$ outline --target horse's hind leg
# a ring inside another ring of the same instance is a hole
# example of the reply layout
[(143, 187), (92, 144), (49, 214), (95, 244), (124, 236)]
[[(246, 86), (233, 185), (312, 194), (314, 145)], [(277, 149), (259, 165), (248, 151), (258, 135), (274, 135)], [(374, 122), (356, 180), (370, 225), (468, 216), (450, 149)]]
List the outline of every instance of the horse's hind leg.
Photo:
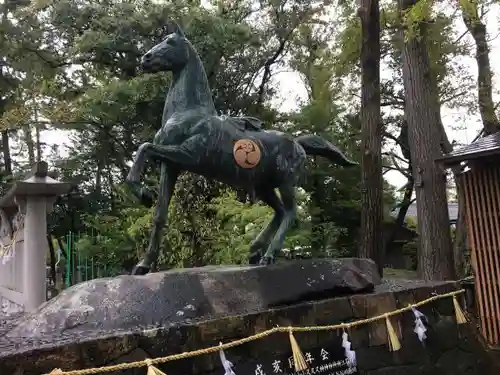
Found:
[(292, 225), (296, 217), (296, 206), (295, 189), (293, 185), (283, 185), (279, 189), (284, 208), (284, 216), (273, 238), (268, 247), (266, 252), (260, 261), (260, 265), (267, 265), (274, 262), (274, 257), (276, 252), (282, 249), (286, 234)]
[(266, 225), (252, 243), (250, 247), (249, 264), (258, 264), (262, 256), (262, 251), (268, 247), (271, 240), (279, 227), (284, 215), (284, 208), (282, 203), (273, 188), (262, 191), (257, 191), (257, 197), (274, 210), (274, 214), (271, 220)]
[(142, 275), (147, 274), (158, 259), (161, 240), (161, 235), (167, 220), (169, 205), (173, 195), (179, 171), (169, 168), (165, 162), (161, 162), (161, 174), (160, 179), (158, 199), (153, 218), (153, 222), (150, 234), (150, 239), (148, 247), (142, 259), (133, 270), (131, 274), (138, 275)]

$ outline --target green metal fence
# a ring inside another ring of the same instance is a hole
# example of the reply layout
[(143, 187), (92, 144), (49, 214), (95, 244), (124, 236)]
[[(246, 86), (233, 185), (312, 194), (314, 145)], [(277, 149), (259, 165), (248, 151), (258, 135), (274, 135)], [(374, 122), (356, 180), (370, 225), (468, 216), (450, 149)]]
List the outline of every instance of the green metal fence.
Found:
[(66, 287), (82, 282), (98, 278), (115, 276), (120, 274), (121, 270), (117, 267), (106, 264), (100, 261), (95, 257), (87, 256), (78, 248), (78, 244), (79, 234), (70, 232), (66, 236), (65, 240), (66, 254), (64, 268), (64, 282)]

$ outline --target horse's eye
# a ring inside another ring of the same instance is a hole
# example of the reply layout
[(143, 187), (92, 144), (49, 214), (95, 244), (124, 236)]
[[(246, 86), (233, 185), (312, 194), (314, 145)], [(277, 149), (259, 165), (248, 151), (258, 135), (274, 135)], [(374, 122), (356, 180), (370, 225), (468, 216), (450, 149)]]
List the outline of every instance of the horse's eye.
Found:
[(173, 45), (171, 46), (175, 45), (175, 40), (172, 38), (170, 38), (166, 40), (166, 43), (169, 45)]

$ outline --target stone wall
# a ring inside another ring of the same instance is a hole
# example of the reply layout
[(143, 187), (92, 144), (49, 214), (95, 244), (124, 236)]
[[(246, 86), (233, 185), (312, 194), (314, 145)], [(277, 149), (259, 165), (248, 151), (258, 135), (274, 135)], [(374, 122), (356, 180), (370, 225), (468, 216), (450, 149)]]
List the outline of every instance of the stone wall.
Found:
[[(417, 281), (397, 282), (385, 281), (374, 293), (309, 302), (255, 313), (190, 323), (179, 326), (151, 328), (128, 332), (117, 332), (112, 335), (88, 337), (79, 341), (74, 337), (60, 337), (57, 346), (52, 343), (24, 343), (22, 347), (13, 348), (0, 342), (0, 375), (38, 375), (56, 368), (73, 370), (158, 357), (194, 350), (245, 337), (276, 326), (302, 326), (334, 324), (356, 320), (390, 311), (427, 298), (434, 293), (442, 294), (458, 288), (455, 283), (426, 283)], [(421, 311), (428, 316), (430, 326), (425, 347), (421, 345), (413, 331), (413, 313), (406, 313), (393, 318), (393, 325), (401, 337), (402, 350), (394, 353), (388, 351), (385, 325), (383, 321), (357, 327), (350, 330), (352, 344), (357, 354), (359, 374), (373, 375), (414, 374), (488, 374), (482, 348), (476, 341), (471, 328), (467, 325), (457, 326), (455, 322), (452, 298), (446, 298), (421, 307)], [(270, 355), (286, 355), (291, 351), (287, 334), (279, 333), (226, 351), (226, 355), (235, 365), (236, 375), (248, 373), (248, 364), (255, 363)], [(160, 367), (169, 375), (182, 374), (223, 374), (219, 357), (216, 353), (185, 360), (172, 362)], [(340, 348), (340, 331), (296, 333), (296, 338), (304, 352), (312, 348), (337, 342)], [(145, 368), (114, 373), (126, 375), (145, 375)]]
[(17, 208), (8, 210), (0, 207), (0, 296), (3, 300), (2, 305), (2, 310), (8, 310), (17, 309), (16, 306), (24, 306), (23, 283), (23, 267), (25, 255), (24, 246), (24, 216)]
[(394, 353), (389, 352), (386, 346), (361, 347), (358, 351), (360, 374), (375, 375), (393, 375), (400, 374), (409, 375), (426, 374), (430, 375), (461, 374), (475, 374), (488, 373), (486, 360), (481, 347), (477, 345), (474, 335), (465, 327), (458, 330), (454, 321), (454, 317), (448, 316), (443, 316), (433, 320), (433, 329), (429, 334), (424, 347), (414, 337), (414, 332), (407, 332), (404, 339), (402, 349)]

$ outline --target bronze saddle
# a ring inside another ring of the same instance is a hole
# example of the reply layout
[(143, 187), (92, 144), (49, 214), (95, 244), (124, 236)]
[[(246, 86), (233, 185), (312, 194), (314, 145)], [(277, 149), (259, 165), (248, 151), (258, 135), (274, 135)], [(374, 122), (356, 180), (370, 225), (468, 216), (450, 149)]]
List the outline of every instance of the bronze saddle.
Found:
[(263, 121), (257, 118), (244, 116), (240, 117), (220, 116), (223, 122), (227, 124), (232, 126), (241, 131), (261, 131), (263, 127)]

